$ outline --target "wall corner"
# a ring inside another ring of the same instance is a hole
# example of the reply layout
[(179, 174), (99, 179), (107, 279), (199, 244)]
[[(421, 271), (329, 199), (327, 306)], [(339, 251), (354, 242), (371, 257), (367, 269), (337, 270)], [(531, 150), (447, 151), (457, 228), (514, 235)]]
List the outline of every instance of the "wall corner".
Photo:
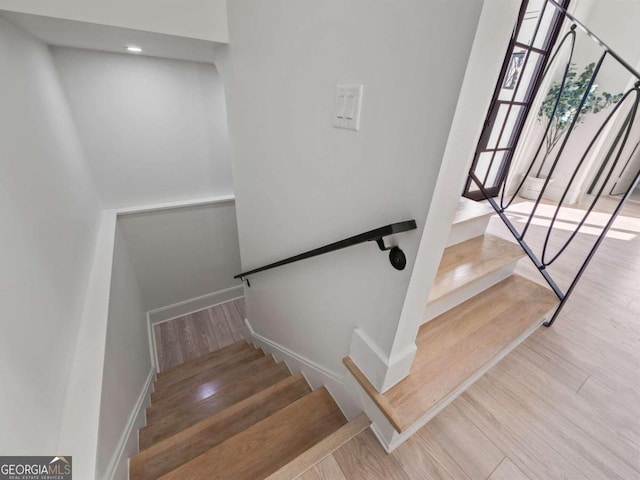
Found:
[(353, 331), (349, 353), (350, 359), (354, 362), (371, 383), (379, 392), (383, 393), (388, 390), (408, 375), (410, 371), (417, 349), (415, 344), (410, 344), (399, 352), (391, 356), (387, 356), (363, 330), (358, 328)]

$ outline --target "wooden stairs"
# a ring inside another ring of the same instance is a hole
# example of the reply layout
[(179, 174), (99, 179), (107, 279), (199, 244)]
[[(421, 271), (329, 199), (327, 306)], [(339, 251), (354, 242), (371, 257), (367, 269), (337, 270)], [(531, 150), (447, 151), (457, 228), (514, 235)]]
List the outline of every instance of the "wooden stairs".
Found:
[[(541, 325), (546, 315), (558, 305), (558, 299), (550, 289), (513, 273), (516, 262), (525, 256), (520, 246), (515, 243), (484, 233), (490, 217), (494, 213), (492, 207), (465, 199), (461, 200), (437, 274), (427, 301), (424, 318), (416, 340), (417, 353), (409, 375), (384, 393), (379, 393), (349, 356), (343, 362), (392, 428), (387, 429), (392, 434), (385, 437), (383, 425), (374, 424), (374, 428), (386, 449), (391, 451), (427, 422)], [(376, 419), (381, 415), (369, 415)]]
[(147, 424), (139, 432), (139, 453), (129, 460), (130, 480), (170, 479), (191, 480), (202, 479), (257, 480), (294, 479), (369, 426), (370, 422), (364, 414), (349, 423), (325, 387), (313, 391), (301, 374), (292, 375), (284, 363), (276, 363), (272, 357), (244, 342), (240, 342), (190, 361), (158, 374), (147, 413)]

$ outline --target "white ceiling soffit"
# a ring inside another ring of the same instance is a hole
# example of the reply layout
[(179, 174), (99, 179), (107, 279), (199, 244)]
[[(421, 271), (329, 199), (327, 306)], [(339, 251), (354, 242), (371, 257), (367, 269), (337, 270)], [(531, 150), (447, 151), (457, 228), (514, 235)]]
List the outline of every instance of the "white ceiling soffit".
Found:
[(28, 14), (4, 11), (0, 10), (0, 16), (49, 45), (71, 47), (121, 53), (126, 53), (125, 46), (134, 45), (144, 49), (141, 55), (201, 62), (214, 63), (215, 55), (215, 50), (221, 43), (203, 40), (130, 29)]
[(17, 12), (118, 27), (217, 42), (228, 43), (226, 0), (56, 0), (0, 0), (0, 10)]

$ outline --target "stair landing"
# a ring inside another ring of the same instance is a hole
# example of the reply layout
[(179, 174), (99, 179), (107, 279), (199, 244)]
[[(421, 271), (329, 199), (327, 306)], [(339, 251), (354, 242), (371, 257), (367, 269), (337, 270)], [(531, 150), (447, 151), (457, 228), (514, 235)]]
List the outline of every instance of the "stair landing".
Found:
[(546, 314), (558, 305), (558, 300), (551, 290), (517, 275), (513, 275), (467, 301), (435, 318), (421, 327), (416, 340), (418, 350), (409, 376), (383, 394), (379, 393), (348, 356), (343, 362), (393, 426), (399, 434), (404, 432), (417, 422), (437, 412), (477, 379), (540, 326)]

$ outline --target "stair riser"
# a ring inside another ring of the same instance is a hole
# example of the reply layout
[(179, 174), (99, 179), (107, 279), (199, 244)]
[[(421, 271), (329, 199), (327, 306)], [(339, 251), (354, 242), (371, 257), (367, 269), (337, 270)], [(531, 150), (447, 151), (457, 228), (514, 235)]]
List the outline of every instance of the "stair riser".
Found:
[(513, 272), (518, 261), (514, 261), (506, 266), (462, 287), (428, 304), (425, 310), (421, 324), (427, 323), (429, 321), (496, 284), (510, 276)]
[(480, 216), (457, 224), (453, 224), (450, 230), (446, 245), (446, 247), (461, 243), (467, 240), (483, 235), (486, 230), (492, 214)]

